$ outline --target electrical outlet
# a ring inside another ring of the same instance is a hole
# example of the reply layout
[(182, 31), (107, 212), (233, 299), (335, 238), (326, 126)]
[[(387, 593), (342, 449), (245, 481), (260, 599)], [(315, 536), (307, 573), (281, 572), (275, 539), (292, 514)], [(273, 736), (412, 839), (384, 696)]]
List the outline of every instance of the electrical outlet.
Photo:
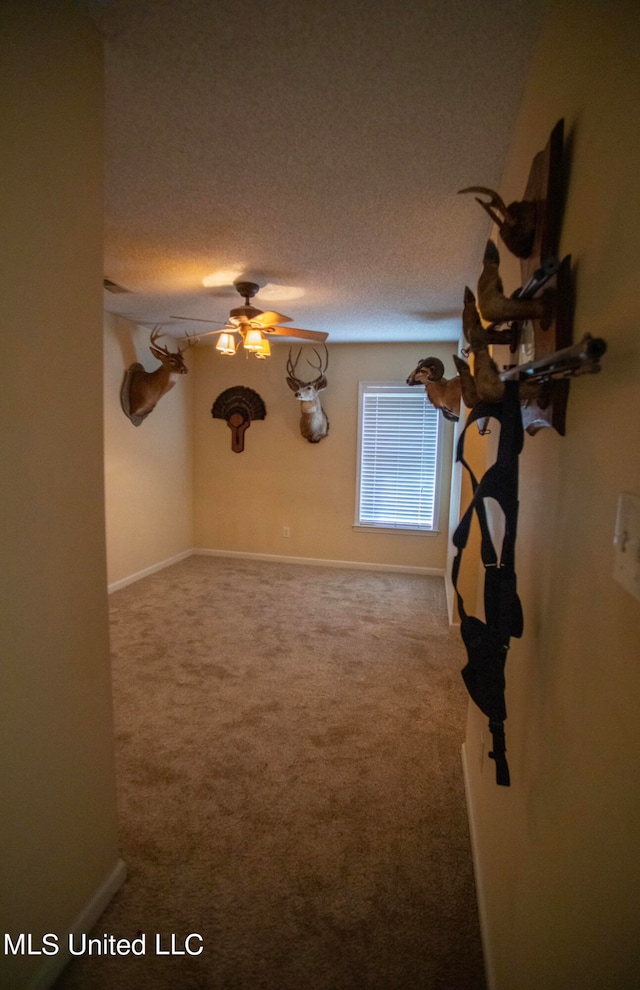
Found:
[(614, 561), (614, 578), (631, 594), (640, 601), (640, 496), (623, 492), (619, 497), (614, 539), (615, 556)]
[(282, 534), (284, 538), (289, 538), (290, 536), (290, 527), (288, 526), (283, 526)]

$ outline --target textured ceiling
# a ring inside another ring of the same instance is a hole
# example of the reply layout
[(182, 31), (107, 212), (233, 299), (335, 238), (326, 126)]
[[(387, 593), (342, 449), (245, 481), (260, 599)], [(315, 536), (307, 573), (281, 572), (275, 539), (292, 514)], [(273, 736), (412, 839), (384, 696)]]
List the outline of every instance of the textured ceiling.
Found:
[[(497, 187), (542, 10), (541, 0), (235, 0), (85, 0), (106, 38), (106, 159), (105, 276), (130, 292), (105, 294), (105, 309), (145, 325), (167, 323), (166, 332), (179, 336), (205, 327), (169, 320), (173, 313), (222, 321), (241, 300), (232, 286), (206, 289), (201, 280), (215, 271), (232, 269), (268, 285), (255, 304), (289, 314), (295, 326), (329, 332), (331, 341), (417, 341), (458, 340), (464, 284), (475, 285), (490, 222), (471, 197), (455, 194), (470, 183)], [(276, 286), (297, 287), (291, 296)]]

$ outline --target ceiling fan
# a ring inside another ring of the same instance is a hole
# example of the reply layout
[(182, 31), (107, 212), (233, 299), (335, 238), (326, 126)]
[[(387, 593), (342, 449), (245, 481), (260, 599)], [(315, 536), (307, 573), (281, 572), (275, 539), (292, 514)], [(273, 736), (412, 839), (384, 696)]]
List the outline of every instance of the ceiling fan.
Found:
[[(264, 312), (251, 305), (251, 300), (259, 290), (259, 285), (255, 282), (239, 280), (233, 283), (245, 304), (231, 310), (228, 321), (222, 325), (221, 329), (207, 331), (199, 336), (214, 334), (221, 335), (215, 348), (225, 354), (234, 354), (238, 343), (234, 335), (238, 334), (242, 338), (243, 347), (260, 358), (265, 358), (271, 353), (268, 341), (262, 334), (322, 342), (326, 340), (328, 333), (292, 327), (283, 327), (278, 324), (289, 322), (292, 318), (273, 311)], [(192, 320), (196, 322), (215, 323), (219, 321), (179, 316), (172, 316), (171, 319)]]

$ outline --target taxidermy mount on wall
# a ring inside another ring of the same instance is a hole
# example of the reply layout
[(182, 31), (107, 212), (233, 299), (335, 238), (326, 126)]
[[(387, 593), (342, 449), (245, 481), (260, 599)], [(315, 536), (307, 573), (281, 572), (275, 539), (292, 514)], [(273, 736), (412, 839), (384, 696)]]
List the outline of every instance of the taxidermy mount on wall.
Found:
[(318, 371), (317, 377), (311, 381), (305, 382), (296, 377), (295, 371), (301, 354), (301, 348), (294, 362), (292, 359), (292, 353), (290, 348), (287, 363), (287, 383), (301, 404), (300, 431), (303, 437), (311, 443), (317, 443), (327, 436), (329, 431), (329, 422), (320, 400), (319, 392), (327, 387), (326, 371), (328, 367), (328, 351), (325, 344), (325, 358), (324, 362), (317, 350), (313, 348), (319, 363), (315, 364), (307, 359), (307, 363)]
[(166, 347), (156, 346), (157, 338), (162, 335), (159, 327), (155, 327), (150, 336), (150, 351), (162, 364), (152, 372), (147, 372), (139, 361), (133, 364), (126, 370), (121, 392), (121, 407), (134, 426), (139, 426), (155, 407), (162, 396), (174, 386), (179, 376), (188, 373), (181, 351), (172, 352)]
[[(485, 187), (471, 187), (461, 191), (489, 194), (490, 204), (479, 202), (499, 228), (501, 239), (520, 260), (521, 287), (508, 297), (504, 294), (498, 249), (492, 240), (487, 240), (476, 296), (466, 286), (462, 327), (468, 347), (463, 354), (474, 353), (472, 378), (455, 355), (460, 394), (472, 409), (457, 442), (456, 459), (469, 473), (473, 496), (451, 539), (456, 550), (451, 575), (456, 592), (461, 634), (469, 660), (461, 674), (472, 700), (490, 721), (497, 785), (510, 786), (505, 737), (505, 664), (510, 638), (523, 635), (522, 607), (517, 592), (515, 550), (518, 510), (518, 460), (523, 447), (525, 430), (532, 435), (545, 426), (564, 434), (569, 378), (600, 371), (599, 360), (606, 351), (606, 342), (586, 334), (578, 344), (572, 344), (574, 298), (570, 254), (561, 259), (557, 256), (566, 172), (563, 151), (564, 122), (557, 122), (544, 149), (533, 158), (523, 200), (506, 207), (498, 194)], [(458, 583), (461, 557), (466, 547), (474, 515), (481, 531), (480, 556), (484, 571), (484, 619), (466, 613)], [(465, 434), (474, 421), (483, 433), (490, 418), (501, 424), (496, 458), (480, 479), (476, 479), (464, 457)], [(501, 545), (495, 545), (486, 504), (493, 500), (499, 505), (504, 521)], [(490, 345), (501, 342), (509, 346), (509, 363), (500, 371), (489, 352)], [(519, 363), (517, 351), (525, 335), (533, 344), (533, 359)], [(425, 378), (420, 364), (410, 377), (419, 382)], [(435, 376), (432, 368), (426, 383), (428, 395)], [(445, 384), (453, 394), (452, 381)]]
[[(523, 199), (506, 206), (499, 194), (485, 186), (469, 186), (460, 193), (477, 192), (489, 196), (489, 203), (476, 199), (498, 227), (500, 236), (508, 250), (520, 259), (522, 285), (509, 296), (505, 295), (500, 269), (500, 254), (494, 240), (487, 240), (475, 294), (465, 286), (462, 328), (468, 347), (461, 352), (465, 357), (473, 353), (473, 368), (457, 355), (452, 356), (458, 373), (453, 379), (444, 379), (444, 364), (434, 356), (423, 359), (406, 380), (409, 385), (423, 384), (430, 401), (450, 420), (459, 420), (461, 401), (471, 410), (480, 402), (495, 404), (502, 402), (507, 380), (518, 380), (521, 406), (527, 432), (533, 434), (543, 427), (553, 427), (563, 436), (568, 378), (600, 370), (599, 358), (606, 352), (606, 342), (586, 335), (580, 343), (572, 346), (573, 289), (570, 270), (571, 256), (557, 257), (562, 198), (562, 172), (563, 120), (558, 121), (544, 150), (535, 155)], [(516, 364), (516, 352), (527, 331), (533, 336), (535, 359), (524, 364)], [(500, 370), (488, 349), (493, 345), (508, 345), (512, 362)]]
[(266, 416), (266, 407), (260, 395), (252, 389), (244, 386), (233, 386), (221, 392), (215, 400), (211, 410), (212, 417), (225, 420), (232, 433), (232, 451), (237, 452), (244, 452), (244, 435), (254, 419), (263, 420)]
[(530, 255), (536, 231), (537, 210), (535, 201), (527, 200), (513, 202), (507, 206), (497, 192), (484, 186), (472, 186), (458, 191), (462, 194), (473, 192), (481, 193), (489, 196), (488, 204), (476, 196), (477, 201), (497, 226), (502, 241), (514, 255), (520, 258), (526, 258)]

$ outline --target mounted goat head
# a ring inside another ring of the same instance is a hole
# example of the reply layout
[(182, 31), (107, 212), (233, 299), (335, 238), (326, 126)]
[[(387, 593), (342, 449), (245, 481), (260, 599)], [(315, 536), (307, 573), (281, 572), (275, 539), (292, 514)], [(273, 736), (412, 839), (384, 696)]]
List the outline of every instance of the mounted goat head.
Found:
[(157, 338), (162, 335), (158, 326), (151, 332), (150, 351), (162, 364), (152, 372), (147, 372), (141, 364), (136, 362), (126, 371), (121, 391), (121, 404), (124, 412), (135, 426), (139, 426), (154, 408), (162, 396), (168, 392), (176, 383), (178, 376), (188, 372), (180, 348), (175, 352), (169, 351), (167, 347), (156, 346)]
[(531, 254), (536, 228), (536, 203), (532, 201), (517, 201), (506, 206), (498, 193), (486, 187), (478, 186), (472, 186), (459, 191), (459, 193), (466, 193), (475, 192), (489, 196), (488, 204), (477, 197), (476, 200), (498, 227), (500, 236), (507, 248), (518, 258), (527, 258)]
[(311, 443), (317, 443), (328, 435), (329, 429), (329, 422), (320, 402), (319, 392), (327, 387), (327, 380), (325, 375), (328, 365), (328, 352), (325, 344), (325, 358), (324, 362), (317, 350), (313, 348), (319, 363), (315, 364), (307, 359), (307, 363), (320, 373), (313, 381), (305, 382), (296, 377), (296, 369), (301, 353), (301, 348), (293, 362), (290, 348), (287, 364), (287, 383), (294, 392), (296, 397), (301, 403), (300, 431), (303, 437)]

